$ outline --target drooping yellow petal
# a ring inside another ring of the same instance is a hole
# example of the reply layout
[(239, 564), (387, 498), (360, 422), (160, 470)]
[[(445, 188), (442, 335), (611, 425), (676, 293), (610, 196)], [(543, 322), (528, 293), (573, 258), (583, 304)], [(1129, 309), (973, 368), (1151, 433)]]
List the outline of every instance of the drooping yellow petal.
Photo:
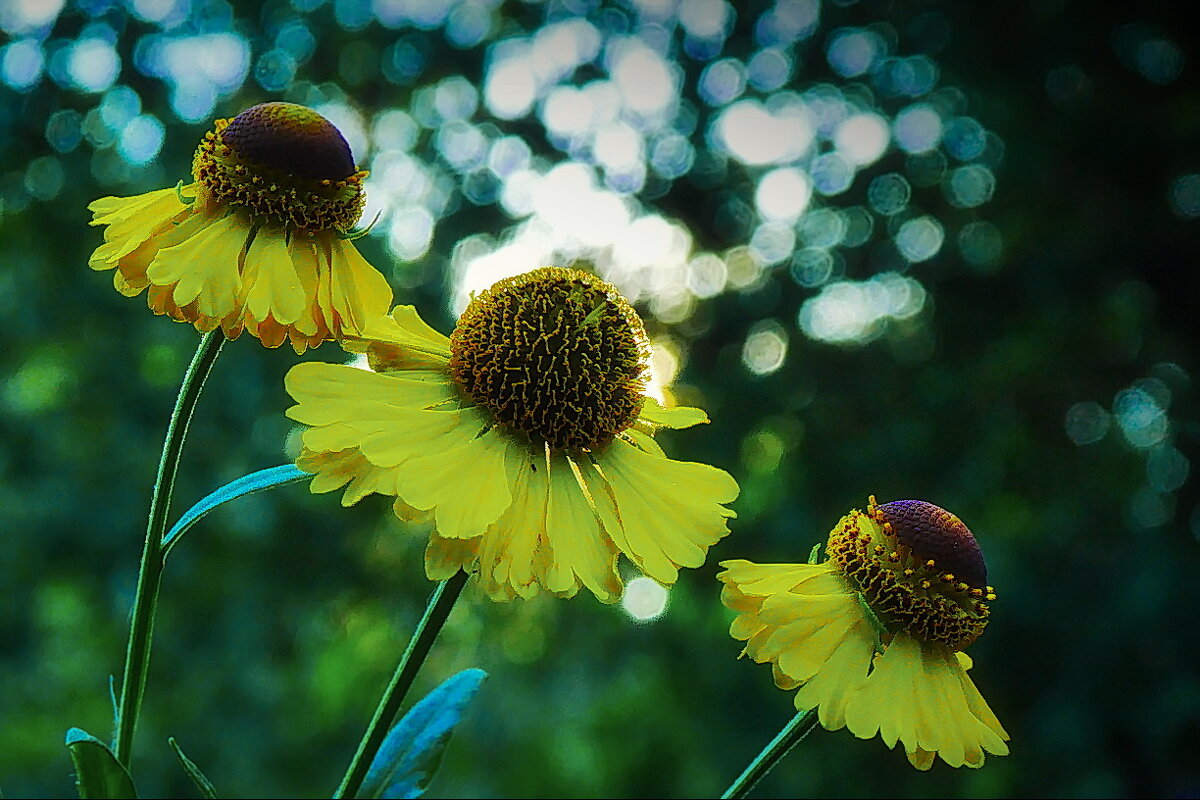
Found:
[(298, 468), (314, 475), (309, 487), (311, 493), (318, 494), (335, 490), (347, 486), (340, 503), (344, 506), (349, 507), (371, 493), (395, 495), (396, 473), (392, 470), (373, 466), (357, 449), (349, 448), (344, 450), (329, 452), (302, 451), (296, 462)]
[(932, 762), (919, 751), (935, 752), (950, 766), (982, 766), (984, 751), (999, 755), (1007, 754), (1007, 747), (998, 732), (973, 712), (962, 680), (967, 675), (952, 650), (944, 644), (925, 642), (901, 631), (892, 640), (858, 693), (851, 699), (846, 712), (847, 727), (859, 738), (869, 738), (877, 733), (890, 748), (901, 742), (915, 767)]
[(507, 453), (505, 474), (512, 487), (512, 502), (502, 515), (490, 526), (481, 540), (479, 549), (480, 587), (493, 600), (506, 601), (518, 596), (528, 598), (536, 594), (540, 585), (544, 584), (549, 565), (546, 543), (546, 511), (549, 492), (548, 478), (544, 463), (540, 468), (528, 451), (519, 447), (511, 447)]
[(617, 439), (595, 456), (591, 471), (583, 470), (590, 494), (595, 498), (607, 531), (614, 542), (645, 574), (664, 584), (673, 584), (677, 578), (679, 566), (698, 567), (703, 563), (707, 548), (729, 532), (725, 521), (735, 514), (721, 504), (735, 500), (739, 490), (733, 478), (722, 470), (703, 464), (670, 460), (645, 453), (633, 445)]
[(209, 317), (221, 317), (233, 312), (240, 280), (238, 266), (249, 232), (233, 214), (209, 224), (183, 243), (160, 249), (146, 271), (147, 278), (156, 285), (174, 286), (172, 298), (181, 307), (196, 300), (198, 312)]
[(185, 211), (176, 218), (167, 219), (145, 234), (147, 238), (119, 259), (116, 265), (130, 286), (147, 287), (150, 282), (146, 274), (149, 266), (160, 250), (180, 244), (205, 228), (212, 221), (209, 217)]
[[(181, 204), (175, 197), (158, 193), (151, 193), (135, 199), (146, 201), (131, 205), (138, 211), (117, 220), (104, 230), (105, 242), (95, 250), (89, 260), (89, 266), (94, 270), (105, 270), (120, 265), (129, 277), (130, 271), (139, 276), (144, 274), (145, 265), (153, 258), (158, 249), (182, 241), (187, 236), (180, 236), (179, 223), (192, 217), (205, 216), (196, 214), (195, 210)], [(146, 253), (144, 261), (129, 258), (130, 254), (140, 249)]]
[(780, 669), (778, 664), (772, 664), (772, 673), (773, 681), (777, 687), (786, 691), (794, 690), (800, 686), (801, 682), (794, 679), (789, 676)]
[(288, 254), (296, 274), (300, 282), (304, 301), (304, 309), (293, 324), (295, 332), (312, 344), (330, 335), (317, 306), (318, 278), (318, 262), (315, 247), (309, 235), (300, 231), (293, 231), (288, 244)]
[(794, 700), (798, 711), (818, 708), (821, 724), (832, 731), (844, 726), (844, 708), (867, 675), (875, 645), (875, 636), (860, 606), (855, 591), (831, 564), (757, 564), (740, 559), (722, 562), (725, 570), (717, 576), (725, 585), (721, 601), (739, 613), (730, 628), (731, 636), (747, 642), (744, 652), (759, 662), (772, 662), (775, 683), (784, 689), (800, 688)]
[(147, 288), (149, 284), (148, 279), (143, 275), (131, 281), (121, 270), (116, 270), (113, 275), (113, 280), (114, 288), (122, 295), (129, 297), (135, 296)]
[[(447, 449), (434, 451), (425, 456), (408, 460), (397, 466), (402, 471), (397, 493), (407, 503), (417, 509), (434, 509), (436, 528), (442, 536), (449, 538), (471, 538), (481, 535), (511, 504), (512, 496), (506, 474), (506, 461), (509, 448), (517, 446), (507, 434), (495, 428), (479, 436), (466, 425), (460, 425), (441, 436)], [(427, 416), (472, 413), (471, 409), (461, 412), (415, 412)]]
[(933, 752), (927, 751), (917, 748), (916, 750), (906, 753), (908, 759), (912, 765), (919, 770), (926, 771), (931, 768), (937, 754)]
[(172, 187), (132, 196), (120, 197), (108, 196), (92, 201), (87, 207), (93, 214), (93, 219), (88, 223), (93, 226), (114, 224), (141, 212), (145, 208), (163, 197), (176, 193)]
[[(971, 658), (964, 653), (959, 652), (955, 654), (962, 669), (956, 672), (963, 693), (966, 698), (968, 706), (974, 716), (995, 733), (1000, 740), (1004, 742), (1010, 741), (1010, 737), (966, 671), (972, 667)], [(983, 747), (995, 755), (1005, 755), (1009, 752), (1006, 745), (1002, 750), (990, 750), (986, 742)]]
[(851, 623), (841, 629), (839, 639), (825, 663), (817, 673), (797, 691), (794, 701), (795, 707), (800, 711), (818, 708), (819, 722), (828, 730), (837, 730), (846, 725), (847, 706), (860, 693), (875, 651), (876, 634), (860, 610)]
[(431, 580), (438, 581), (450, 578), (461, 569), (467, 570), (478, 554), (481, 539), (451, 539), (440, 536), (435, 530), (430, 532), (430, 537), (425, 550), (424, 560), (426, 575)]
[(826, 594), (785, 593), (766, 598), (758, 617), (766, 627), (747, 643), (747, 652), (758, 661), (775, 661), (786, 674), (799, 681), (807, 681), (820, 671), (834, 650), (841, 646), (848, 629), (855, 626), (862, 613), (854, 595)]
[(386, 315), (393, 297), (390, 285), (385, 277), (365, 260), (352, 243), (326, 233), (323, 237), (327, 248), (331, 279), (330, 283), (332, 304), (340, 319), (343, 328), (339, 335), (359, 335), (373, 318)]
[(576, 467), (565, 454), (558, 453), (546, 461), (550, 482), (546, 526), (546, 540), (550, 553), (550, 570), (547, 580), (547, 589), (561, 595), (573, 595), (582, 581), (602, 602), (613, 603), (620, 599), (622, 586), (617, 568), (617, 550), (590, 505)]
[(419, 316), (414, 307), (401, 305), (395, 307), (389, 315), (371, 318), (360, 340), (348, 340), (345, 344), (346, 349), (367, 354), (371, 369), (382, 372), (413, 370), (444, 370), (450, 359), (449, 339), (427, 325)]
[(270, 317), (281, 325), (289, 325), (295, 322), (306, 309), (306, 301), (302, 283), (292, 263), (290, 252), (282, 231), (261, 227), (254, 239), (245, 257), (246, 265), (254, 265), (254, 282), (243, 284), (242, 291), (247, 310), (254, 320), (260, 322)]
[(638, 419), (647, 422), (657, 427), (664, 427), (676, 429), (681, 429), (709, 422), (707, 414), (699, 408), (682, 406), (664, 407), (654, 397), (646, 396)]

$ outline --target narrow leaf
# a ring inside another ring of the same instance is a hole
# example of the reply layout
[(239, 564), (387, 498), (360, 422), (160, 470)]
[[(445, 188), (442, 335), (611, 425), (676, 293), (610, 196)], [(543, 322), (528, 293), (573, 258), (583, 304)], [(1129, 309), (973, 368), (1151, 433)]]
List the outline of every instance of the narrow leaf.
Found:
[(87, 800), (94, 798), (105, 800), (137, 797), (129, 772), (118, 761), (107, 745), (79, 728), (70, 728), (66, 735), (66, 743), (76, 770), (76, 784), (80, 798)]
[(461, 719), (464, 709), (477, 692), (487, 673), (473, 667), (453, 675), (413, 706), (389, 732), (373, 761), (357, 797), (362, 798), (417, 798), (423, 795), (438, 766), (453, 729)]
[(184, 753), (174, 737), (169, 737), (168, 742), (175, 752), (184, 770), (191, 779), (203, 796), (209, 800), (214, 800), (217, 796), (215, 788), (211, 782), (194, 762), (189, 759)]
[(113, 715), (112, 739), (115, 743), (117, 732), (120, 728), (120, 711), (119, 704), (115, 687), (115, 676), (110, 673), (109, 680), (109, 692)]
[(164, 537), (162, 543), (164, 559), (179, 539), (190, 527), (217, 507), (232, 500), (268, 489), (310, 478), (311, 475), (300, 470), (292, 464), (286, 464), (245, 475), (219, 488), (202, 499), (186, 511)]

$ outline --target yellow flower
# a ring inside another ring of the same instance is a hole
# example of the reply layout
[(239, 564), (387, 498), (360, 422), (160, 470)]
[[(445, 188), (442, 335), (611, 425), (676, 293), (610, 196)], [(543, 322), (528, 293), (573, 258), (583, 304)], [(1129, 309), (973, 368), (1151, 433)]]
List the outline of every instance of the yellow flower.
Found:
[(193, 160), (191, 184), (130, 197), (107, 197), (91, 202), (92, 225), (105, 225), (105, 242), (90, 257), (93, 270), (115, 269), (114, 288), (132, 297), (146, 290), (150, 309), (208, 332), (219, 326), (231, 340), (246, 330), (272, 348), (289, 338), (297, 354), (324, 341), (360, 333), (371, 318), (386, 315), (393, 295), (386, 279), (362, 257), (346, 235), (363, 211), (362, 171), (357, 171), (348, 145), (337, 128), (314, 110), (288, 103), (274, 102), (253, 106), (230, 120), (220, 119), (200, 143)]
[(395, 496), (394, 510), (403, 520), (425, 511), (435, 524), (424, 557), (429, 579), (445, 579), (461, 569), (476, 572), (483, 591), (496, 600), (533, 596), (540, 589), (568, 598), (584, 585), (604, 602), (615, 602), (623, 589), (616, 562), (623, 552), (643, 573), (666, 585), (675, 582), (679, 566), (700, 567), (710, 546), (725, 535), (738, 484), (726, 473), (711, 466), (668, 459), (650, 434), (659, 427), (682, 428), (708, 421), (702, 410), (683, 407), (665, 408), (643, 394), (649, 345), (640, 318), (610, 284), (577, 270), (546, 267), (501, 281), (472, 299), (449, 339), (427, 326), (410, 306), (398, 306), (352, 348), (366, 353), (372, 371), (325, 363), (300, 363), (287, 373), (286, 388), (298, 402), (287, 415), (308, 426), (297, 466), (315, 475), (310, 490), (321, 493), (347, 486), (341, 502), (349, 506), (371, 492)]
[(759, 565), (741, 559), (722, 562), (723, 602), (737, 614), (729, 630), (756, 662), (771, 662), (777, 687), (797, 690), (795, 705), (800, 712), (817, 708), (820, 722), (829, 731), (846, 727), (860, 739), (878, 734), (890, 748), (901, 742), (912, 765), (929, 770), (936, 754), (951, 766), (981, 767), (986, 753), (1006, 756), (1008, 736), (966, 672), (973, 664), (963, 650), (983, 632), (995, 592), (987, 583), (986, 566), (973, 534), (955, 515), (925, 501), (904, 500), (878, 505), (871, 496), (867, 511), (851, 510), (830, 533), (825, 563)]

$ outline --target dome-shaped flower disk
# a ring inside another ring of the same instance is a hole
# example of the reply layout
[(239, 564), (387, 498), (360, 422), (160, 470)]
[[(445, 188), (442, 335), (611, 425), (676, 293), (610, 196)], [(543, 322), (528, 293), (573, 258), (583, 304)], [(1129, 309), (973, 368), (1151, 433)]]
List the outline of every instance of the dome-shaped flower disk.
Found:
[(878, 505), (871, 496), (867, 511), (851, 510), (831, 532), (826, 548), (829, 560), (814, 564), (756, 564), (743, 560), (722, 561), (723, 603), (738, 614), (731, 625), (731, 636), (746, 643), (744, 652), (760, 663), (771, 662), (777, 687), (797, 691), (794, 704), (800, 712), (817, 708), (820, 722), (828, 731), (846, 727), (860, 739), (879, 735), (890, 748), (901, 742), (913, 767), (929, 769), (936, 755), (951, 766), (981, 767), (986, 753), (1006, 756), (1008, 735), (967, 674), (973, 662), (962, 650), (983, 632), (995, 594), (987, 579), (985, 564), (973, 534), (955, 515), (923, 500), (904, 500)]
[(643, 394), (649, 345), (640, 318), (611, 285), (579, 270), (546, 267), (501, 281), (474, 297), (449, 339), (426, 325), (411, 306), (400, 306), (367, 332), (366, 340), (343, 345), (366, 353), (371, 370), (325, 363), (301, 363), (289, 371), (285, 386), (296, 402), (287, 415), (306, 426), (298, 467), (315, 475), (310, 490), (321, 493), (346, 486), (341, 503), (349, 506), (371, 492), (395, 496), (394, 511), (404, 520), (422, 511), (434, 521), (424, 560), (429, 579), (445, 579), (460, 569), (475, 573), (485, 594), (498, 601), (531, 596), (542, 590), (568, 598), (584, 585), (604, 602), (616, 602), (623, 588), (616, 564), (622, 552), (644, 573), (663, 584), (674, 584), (680, 567), (700, 567), (710, 546), (725, 535), (738, 487), (730, 475), (712, 466), (669, 459), (650, 435), (659, 427), (685, 428), (708, 420), (699, 408), (665, 408)]
[(247, 331), (271, 348), (289, 339), (297, 354), (326, 340), (359, 334), (372, 317), (385, 316), (393, 296), (387, 280), (361, 256), (347, 235), (360, 216), (364, 202), (362, 182), (367, 173), (355, 168), (348, 144), (335, 126), (311, 108), (273, 101), (252, 107), (230, 120), (220, 119), (200, 143), (193, 160), (193, 183), (130, 197), (107, 197), (91, 202), (92, 225), (103, 225), (105, 241), (89, 259), (93, 270), (115, 269), (114, 288), (128, 297), (146, 291), (150, 309), (208, 332), (220, 326), (230, 340)]

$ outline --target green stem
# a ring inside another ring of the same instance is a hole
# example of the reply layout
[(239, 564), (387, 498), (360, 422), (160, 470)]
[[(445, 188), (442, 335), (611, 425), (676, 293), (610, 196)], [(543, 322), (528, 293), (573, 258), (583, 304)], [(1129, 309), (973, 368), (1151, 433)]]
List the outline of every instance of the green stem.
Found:
[(355, 797), (406, 695), (469, 577), (465, 572), (460, 571), (439, 584), (432, 595), (389, 684), (382, 697), (342, 781), (333, 797), (337, 799)]
[(169, 422), (151, 499), (145, 542), (140, 565), (116, 724), (115, 756), (128, 769), (131, 763), (133, 739), (145, 687), (157, 598), (164, 564), (162, 545), (174, 482), (187, 430), (201, 391), (225, 340), (224, 333), (218, 328), (204, 335), (186, 372)]
[(723, 800), (731, 798), (743, 798), (785, 755), (817, 726), (819, 722), (816, 708), (805, 712), (798, 713), (759, 754), (721, 796)]

